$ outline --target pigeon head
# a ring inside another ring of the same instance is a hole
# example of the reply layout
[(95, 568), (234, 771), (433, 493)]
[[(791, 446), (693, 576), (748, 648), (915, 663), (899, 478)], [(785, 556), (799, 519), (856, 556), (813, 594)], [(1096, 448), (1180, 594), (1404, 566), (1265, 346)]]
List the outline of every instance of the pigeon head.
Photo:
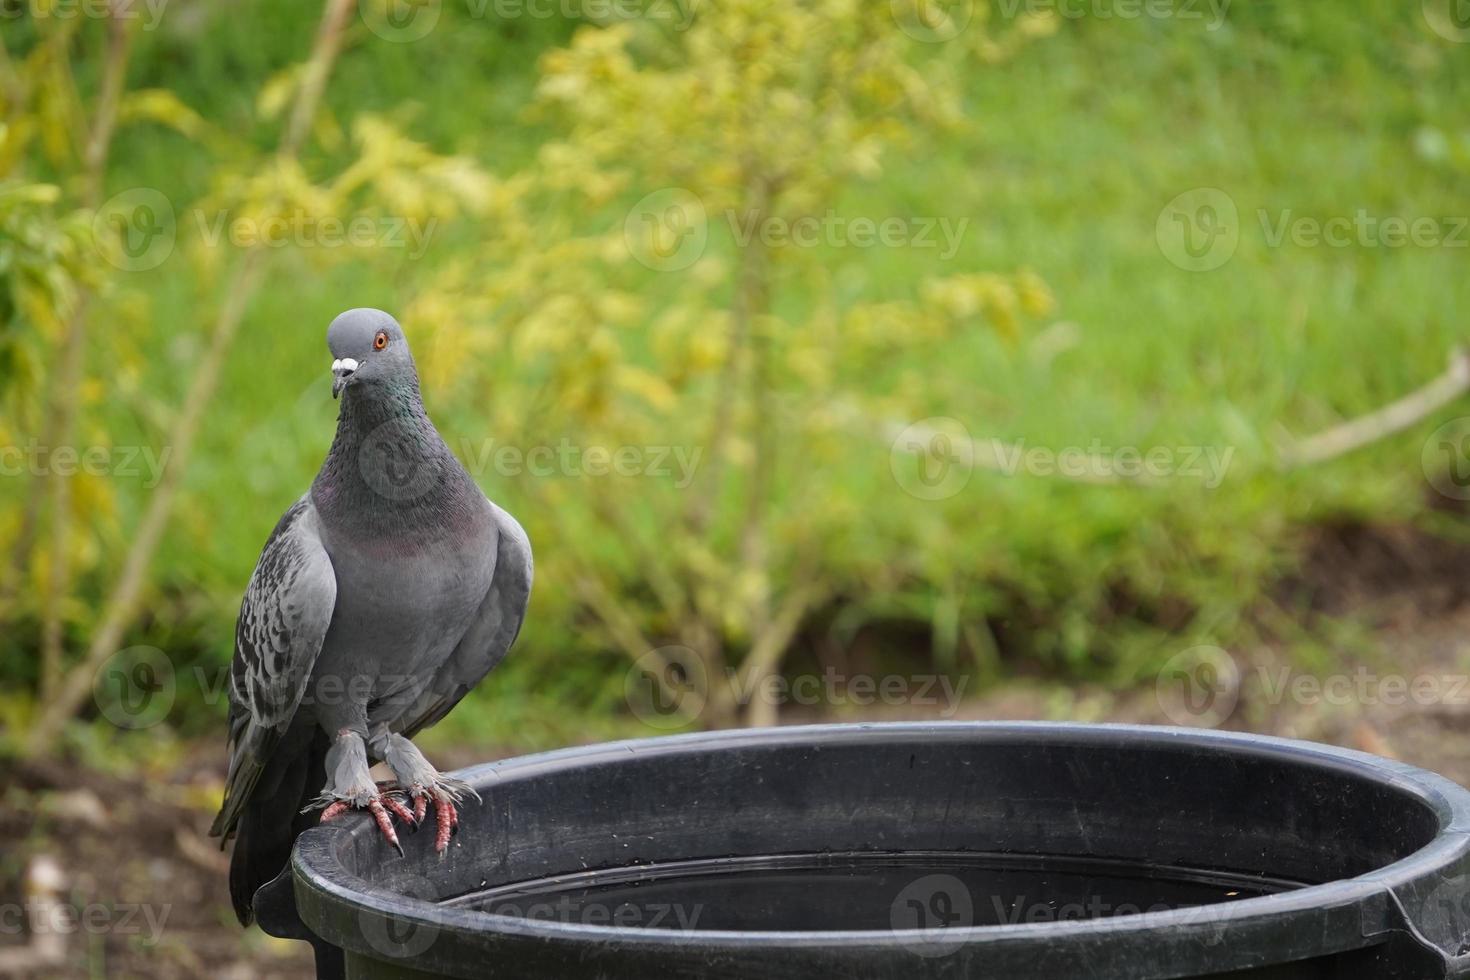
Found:
[(338, 397), (347, 386), (369, 385), (375, 387), (394, 382), (416, 384), (416, 371), (404, 332), (395, 319), (384, 311), (370, 308), (357, 308), (346, 311), (334, 319), (328, 329), (327, 342), (333, 358), (333, 398)]

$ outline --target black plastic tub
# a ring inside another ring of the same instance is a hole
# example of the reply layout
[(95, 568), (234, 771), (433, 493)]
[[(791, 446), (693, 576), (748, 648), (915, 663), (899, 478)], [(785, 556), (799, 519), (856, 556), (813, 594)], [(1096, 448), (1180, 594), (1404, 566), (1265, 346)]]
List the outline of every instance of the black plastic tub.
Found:
[[(434, 855), (430, 830), (404, 834), (404, 858), (387, 848), (366, 819), (349, 820), (303, 834), (294, 855), (294, 898), (301, 919), (320, 940), (344, 951), (348, 977), (636, 978), (687, 977), (877, 978), (976, 977), (996, 980), (1214, 977), (1241, 980), (1470, 977), (1470, 792), (1431, 773), (1357, 752), (1271, 738), (1159, 728), (1005, 723), (825, 726), (703, 734), (603, 745), (503, 761), (460, 772), (485, 800), (469, 803), (448, 854)], [(264, 926), (280, 934), (296, 929), (284, 878), (256, 898)]]

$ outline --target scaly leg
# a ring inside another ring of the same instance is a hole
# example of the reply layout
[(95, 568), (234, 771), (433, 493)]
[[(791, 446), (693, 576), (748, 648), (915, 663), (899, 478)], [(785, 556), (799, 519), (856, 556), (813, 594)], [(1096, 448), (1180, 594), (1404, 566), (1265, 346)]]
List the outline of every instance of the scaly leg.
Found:
[(365, 809), (371, 814), (383, 838), (402, 854), (402, 848), (389, 813), (408, 823), (414, 822), (414, 817), (395, 794), (383, 792), (371, 777), (365, 743), (361, 735), (350, 729), (342, 729), (327, 754), (326, 765), (328, 777), (326, 787), (320, 797), (308, 808), (325, 807), (321, 817), (323, 823), (330, 821), (353, 809)]
[(407, 738), (381, 728), (373, 732), (373, 745), (375, 753), (383, 758), (398, 780), (399, 788), (406, 793), (413, 806), (413, 816), (420, 822), (426, 817), (430, 803), (434, 805), (436, 822), (435, 851), (442, 854), (447, 848), (451, 837), (459, 822), (457, 805), (467, 792), (479, 799), (478, 795), (465, 783), (445, 777), (435, 769)]

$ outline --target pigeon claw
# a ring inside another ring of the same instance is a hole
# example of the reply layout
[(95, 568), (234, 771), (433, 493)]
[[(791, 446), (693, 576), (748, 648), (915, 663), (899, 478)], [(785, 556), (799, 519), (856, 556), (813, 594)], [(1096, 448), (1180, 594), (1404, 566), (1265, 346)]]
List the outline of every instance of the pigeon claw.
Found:
[(404, 852), (392, 822), (392, 815), (410, 824), (416, 823), (412, 813), (395, 796), (381, 795), (370, 799), (359, 807), (350, 800), (337, 800), (326, 807), (323, 811), (320, 819), (320, 823), (327, 823), (354, 809), (367, 809), (385, 840), (398, 851), (401, 857)]
[(335, 819), (352, 808), (351, 804), (347, 801), (343, 800), (339, 800), (325, 808), (320, 818), (320, 823), (325, 823)]
[(416, 817), (398, 798), (391, 796), (383, 796), (382, 801), (384, 807), (400, 820), (407, 824), (416, 825), (421, 821), (422, 817)]
[(402, 857), (403, 850), (386, 808), (381, 798), (369, 801), (368, 808), (385, 840), (397, 850)]
[(447, 849), (452, 832), (458, 825), (458, 816), (456, 807), (453, 801), (447, 794), (437, 793), (435, 799), (436, 822), (435, 853), (443, 854)]
[(441, 855), (447, 850), (451, 836), (459, 825), (459, 820), (454, 792), (436, 786), (426, 789), (421, 785), (414, 785), (409, 794), (413, 804), (413, 815), (418, 823), (422, 823), (426, 817), (431, 801), (435, 811), (435, 851)]

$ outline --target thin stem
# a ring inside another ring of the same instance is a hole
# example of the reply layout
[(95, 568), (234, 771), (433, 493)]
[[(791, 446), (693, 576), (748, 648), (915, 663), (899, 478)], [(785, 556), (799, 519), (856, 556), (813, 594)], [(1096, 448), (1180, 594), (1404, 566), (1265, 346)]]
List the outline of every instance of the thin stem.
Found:
[[(172, 508), (203, 414), (216, 388), (222, 367), (247, 307), (260, 282), (265, 267), (266, 251), (258, 248), (247, 252), (237, 266), (212, 330), (210, 345), (194, 376), (170, 436), (173, 460), (155, 491), (91, 641), (86, 658), (68, 673), (55, 699), (44, 708), (25, 745), (26, 754), (37, 755), (50, 749), (63, 725), (76, 713), (90, 690), (94, 672), (117, 647), (135, 616), (154, 556), (171, 516)], [(341, 45), (343, 30), (353, 0), (327, 0), (303, 87), (279, 152), (286, 158), (295, 157), (310, 126)]]
[(1470, 354), (1457, 349), (1452, 354), (1445, 372), (1422, 387), (1398, 400), (1370, 413), (1288, 446), (1281, 453), (1283, 464), (1289, 467), (1300, 467), (1327, 461), (1363, 447), (1415, 424), (1439, 409), (1470, 391)]
[[(41, 704), (50, 701), (60, 680), (64, 650), (63, 602), (70, 584), (70, 557), (69, 542), (72, 512), (72, 476), (52, 469), (45, 479), (50, 488), (51, 554), (42, 605), (41, 666), (39, 691)], [(94, 211), (101, 203), (103, 183), (115, 129), (118, 107), (124, 90), (132, 36), (129, 22), (121, 16), (120, 0), (115, 0), (109, 9), (107, 50), (103, 82), (95, 117), (84, 151), (84, 182), (82, 205)], [(70, 312), (61, 363), (55, 382), (48, 437), (44, 443), (50, 452), (72, 444), (84, 379), (91, 294), (85, 290), (79, 293)]]
[(747, 710), (746, 723), (752, 726), (771, 726), (778, 721), (777, 704), (759, 694), (765, 679), (776, 672), (785, 653), (806, 615), (823, 593), (814, 577), (797, 582), (786, 595), (779, 610), (756, 636), (751, 650), (742, 664), (740, 689), (752, 694)]
[[(757, 261), (756, 250), (761, 247), (756, 240), (741, 248), (739, 274), (731, 310), (729, 346), (716, 390), (715, 413), (707, 439), (708, 462), (699, 488), (692, 494), (685, 516), (686, 524), (696, 536), (701, 535), (708, 527), (721, 486), (726, 445), (734, 427), (735, 411), (740, 396), (739, 375), (748, 354), (756, 309), (752, 300), (751, 283), (752, 269)], [(763, 220), (769, 200), (769, 184), (764, 180), (752, 179), (747, 181), (750, 211), (758, 221)]]

